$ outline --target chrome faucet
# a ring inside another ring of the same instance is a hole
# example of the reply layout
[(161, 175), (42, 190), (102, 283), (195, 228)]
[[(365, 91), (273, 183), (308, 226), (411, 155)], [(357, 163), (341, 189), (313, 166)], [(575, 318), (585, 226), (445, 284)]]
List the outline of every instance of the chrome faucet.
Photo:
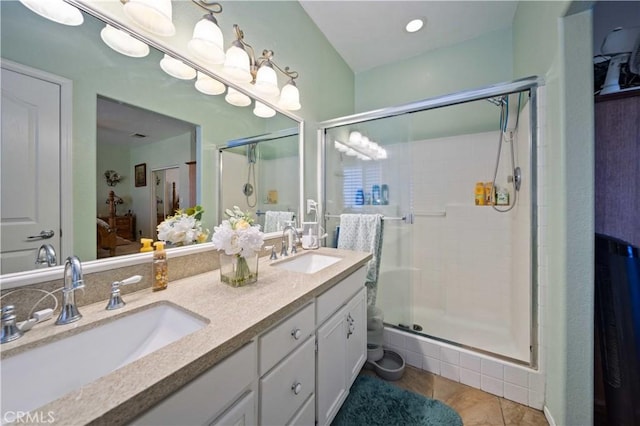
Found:
[(62, 325), (71, 323), (79, 320), (82, 316), (76, 307), (75, 298), (75, 290), (84, 288), (81, 262), (77, 256), (69, 256), (65, 262), (64, 275), (63, 300), (61, 312), (56, 322), (56, 325)]
[(50, 244), (44, 244), (40, 246), (35, 263), (39, 267), (44, 266), (48, 267), (57, 266), (57, 260), (55, 251), (54, 247)]
[(282, 246), (280, 256), (288, 256), (288, 247), (287, 249), (288, 244), (286, 236), (287, 231), (291, 231), (293, 234), (291, 248), (291, 254), (296, 254), (296, 245), (298, 236), (297, 235), (297, 231), (290, 221), (283, 229)]
[(8, 305), (1, 308), (1, 332), (0, 343), (6, 343), (20, 338), (24, 333), (17, 327), (16, 322), (15, 309), (14, 305)]

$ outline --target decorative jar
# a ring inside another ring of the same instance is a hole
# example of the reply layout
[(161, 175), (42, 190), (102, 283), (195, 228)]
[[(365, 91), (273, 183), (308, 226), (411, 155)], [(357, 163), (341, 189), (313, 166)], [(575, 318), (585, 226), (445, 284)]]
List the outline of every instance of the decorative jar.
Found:
[(258, 277), (258, 252), (254, 252), (251, 256), (242, 256), (239, 254), (228, 255), (222, 251), (219, 252), (220, 266), (220, 277), (221, 281), (233, 287), (241, 287), (256, 282)]

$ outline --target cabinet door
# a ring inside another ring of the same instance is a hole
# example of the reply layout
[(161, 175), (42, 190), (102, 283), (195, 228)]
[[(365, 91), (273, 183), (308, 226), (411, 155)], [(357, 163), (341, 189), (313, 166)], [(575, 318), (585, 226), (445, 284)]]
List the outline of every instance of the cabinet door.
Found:
[(348, 303), (346, 314), (347, 337), (346, 348), (347, 352), (346, 357), (346, 372), (348, 380), (347, 387), (349, 388), (357, 376), (365, 362), (367, 353), (366, 346), (366, 288), (362, 288), (354, 298)]
[(317, 389), (316, 393), (317, 407), (317, 420), (319, 426), (330, 424), (347, 395), (346, 361), (347, 323), (345, 319), (346, 313), (346, 306), (344, 306), (324, 323), (317, 331), (318, 352), (317, 357)]
[(225, 413), (213, 422), (210, 426), (251, 426), (256, 424), (255, 393), (254, 391), (250, 391), (235, 404)]

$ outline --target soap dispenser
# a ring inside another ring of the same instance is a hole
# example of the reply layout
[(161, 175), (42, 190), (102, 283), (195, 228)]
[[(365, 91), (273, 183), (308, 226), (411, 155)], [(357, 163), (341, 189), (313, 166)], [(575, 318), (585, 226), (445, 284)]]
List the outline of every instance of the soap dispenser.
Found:
[(168, 285), (168, 268), (166, 256), (166, 252), (164, 248), (164, 241), (158, 241), (152, 244), (156, 247), (155, 248), (153, 259), (153, 273), (152, 290), (157, 291), (166, 289)]
[(140, 249), (140, 253), (153, 251), (153, 247), (150, 245), (153, 243), (153, 239), (145, 238), (141, 238), (140, 243), (141, 241), (142, 246)]

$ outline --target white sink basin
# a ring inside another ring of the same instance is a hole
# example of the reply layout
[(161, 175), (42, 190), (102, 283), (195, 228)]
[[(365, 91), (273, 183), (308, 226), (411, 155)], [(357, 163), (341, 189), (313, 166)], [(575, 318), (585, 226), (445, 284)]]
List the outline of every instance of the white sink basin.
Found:
[(310, 252), (298, 255), (288, 260), (272, 264), (272, 266), (285, 270), (303, 273), (312, 274), (332, 265), (341, 260), (341, 258), (333, 256), (326, 255)]
[(10, 422), (12, 412), (32, 410), (54, 400), (144, 356), (161, 348), (205, 326), (206, 321), (170, 304), (159, 304), (129, 315), (124, 315), (95, 327), (12, 356), (2, 360), (1, 367), (1, 391), (2, 423)]

